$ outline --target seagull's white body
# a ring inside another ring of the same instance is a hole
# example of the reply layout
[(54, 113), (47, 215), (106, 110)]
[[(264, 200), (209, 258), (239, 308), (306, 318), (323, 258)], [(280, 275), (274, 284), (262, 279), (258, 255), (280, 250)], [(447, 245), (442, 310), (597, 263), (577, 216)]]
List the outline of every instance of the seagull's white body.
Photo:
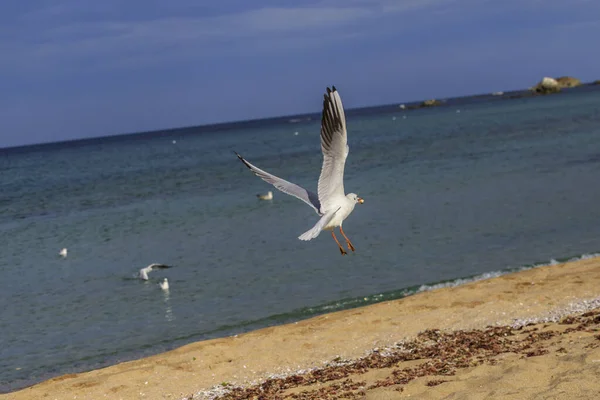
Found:
[(330, 230), (339, 247), (342, 254), (346, 254), (335, 236), (333, 229), (338, 226), (350, 249), (354, 251), (354, 247), (344, 233), (342, 227), (343, 222), (352, 212), (357, 203), (363, 203), (363, 199), (352, 193), (345, 195), (343, 181), (344, 169), (349, 150), (347, 143), (347, 136), (345, 115), (341, 99), (334, 86), (332, 89), (327, 88), (327, 93), (324, 97), (321, 126), (321, 148), (323, 155), (323, 162), (318, 184), (318, 195), (290, 182), (277, 177), (251, 164), (240, 155), (236, 153), (239, 159), (256, 175), (284, 193), (296, 197), (311, 206), (321, 218), (313, 228), (299, 236), (299, 240), (310, 240), (316, 238), (322, 230)]
[(266, 194), (262, 195), (257, 195), (257, 197), (261, 200), (271, 200), (273, 199), (273, 195), (272, 191), (268, 191)]
[(68, 253), (68, 252), (67, 248), (64, 248), (60, 250), (59, 255), (63, 257), (64, 258), (66, 258)]
[(171, 266), (163, 264), (153, 263), (139, 270), (139, 278), (143, 280), (148, 280), (148, 273), (155, 269), (160, 269), (171, 268)]
[(162, 290), (169, 290), (169, 286), (168, 279), (166, 278), (164, 278), (163, 282), (159, 282), (159, 285)]
[[(333, 228), (341, 226), (343, 222), (353, 211), (357, 202), (353, 195), (350, 194), (345, 196), (332, 204), (332, 207), (323, 215), (322, 219), (331, 215), (331, 219), (327, 218), (329, 220), (321, 230), (333, 230)], [(307, 235), (313, 230), (309, 230), (299, 237), (302, 240), (309, 240), (318, 236), (320, 232), (315, 232), (314, 235)], [(316, 228), (319, 224), (317, 222)]]

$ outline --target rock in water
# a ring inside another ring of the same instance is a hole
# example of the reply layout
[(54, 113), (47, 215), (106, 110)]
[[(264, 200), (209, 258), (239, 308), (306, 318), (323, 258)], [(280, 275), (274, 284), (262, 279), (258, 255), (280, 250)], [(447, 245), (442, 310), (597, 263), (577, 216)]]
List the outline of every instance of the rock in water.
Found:
[(430, 99), (432, 100), (426, 100), (420, 105), (423, 107), (427, 107), (438, 106), (442, 104), (441, 101), (434, 99)]
[(567, 88), (576, 87), (581, 85), (581, 81), (579, 79), (567, 76), (563, 76), (555, 79), (548, 77), (544, 77), (541, 82), (534, 86), (531, 90), (539, 94), (546, 94), (555, 93), (559, 92), (562, 88)]
[(544, 77), (537, 85), (532, 88), (532, 92), (533, 91), (540, 94), (545, 94), (556, 93), (560, 91), (560, 87), (557, 81), (553, 78), (548, 77)]
[(567, 76), (561, 76), (563, 77), (556, 78), (556, 81), (561, 88), (572, 87), (580, 86), (581, 85), (581, 81), (579, 79)]

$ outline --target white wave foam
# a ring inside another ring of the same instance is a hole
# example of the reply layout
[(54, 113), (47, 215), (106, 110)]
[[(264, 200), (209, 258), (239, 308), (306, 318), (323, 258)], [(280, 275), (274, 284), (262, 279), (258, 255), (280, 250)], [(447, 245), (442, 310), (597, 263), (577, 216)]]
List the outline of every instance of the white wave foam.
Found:
[(555, 265), (563, 263), (590, 259), (600, 257), (600, 253), (587, 253), (578, 257), (574, 257), (562, 262), (558, 261), (554, 258), (547, 262), (529, 265), (516, 268), (508, 268), (497, 271), (488, 272), (468, 278), (459, 278), (451, 281), (434, 284), (425, 284), (420, 286), (415, 293), (418, 293), (443, 288), (460, 286), (469, 283), (494, 278), (515, 272), (519, 272), (540, 267)]
[(386, 298), (389, 300), (393, 300), (413, 295), (419, 293), (444, 288), (461, 286), (473, 282), (499, 277), (508, 274), (545, 266), (550, 266), (568, 262), (590, 259), (600, 257), (600, 253), (587, 253), (580, 256), (560, 261), (553, 258), (546, 262), (539, 263), (518, 267), (511, 267), (495, 271), (487, 272), (470, 277), (456, 279), (444, 282), (429, 284), (423, 284), (416, 289), (408, 288), (397, 291), (390, 298), (389, 293), (383, 293), (371, 295), (359, 298), (348, 299), (320, 306), (307, 308), (308, 313), (315, 313), (334, 312), (343, 309), (349, 308), (363, 304), (370, 304), (382, 301)]

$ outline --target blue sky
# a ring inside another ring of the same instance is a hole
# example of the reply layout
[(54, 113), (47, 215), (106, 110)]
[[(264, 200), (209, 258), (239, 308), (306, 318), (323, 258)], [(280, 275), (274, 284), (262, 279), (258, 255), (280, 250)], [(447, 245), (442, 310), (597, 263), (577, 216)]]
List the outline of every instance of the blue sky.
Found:
[(197, 0), (164, 1), (152, 0), (15, 0), (0, 2), (0, 147), (220, 122), (318, 111), (325, 86), (336, 84), (347, 108), (530, 87), (543, 76), (571, 75), (586, 81), (600, 79), (600, 0), (322, 0), (318, 1), (222, 0), (209, 2)]

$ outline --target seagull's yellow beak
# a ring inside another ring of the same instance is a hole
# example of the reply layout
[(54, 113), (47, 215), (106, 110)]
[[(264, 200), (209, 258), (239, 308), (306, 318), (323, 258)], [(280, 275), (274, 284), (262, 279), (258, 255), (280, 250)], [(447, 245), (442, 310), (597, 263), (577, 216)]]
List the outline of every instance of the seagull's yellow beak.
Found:
[(357, 202), (361, 204), (364, 203), (364, 199), (359, 197), (358, 199), (357, 197)]

